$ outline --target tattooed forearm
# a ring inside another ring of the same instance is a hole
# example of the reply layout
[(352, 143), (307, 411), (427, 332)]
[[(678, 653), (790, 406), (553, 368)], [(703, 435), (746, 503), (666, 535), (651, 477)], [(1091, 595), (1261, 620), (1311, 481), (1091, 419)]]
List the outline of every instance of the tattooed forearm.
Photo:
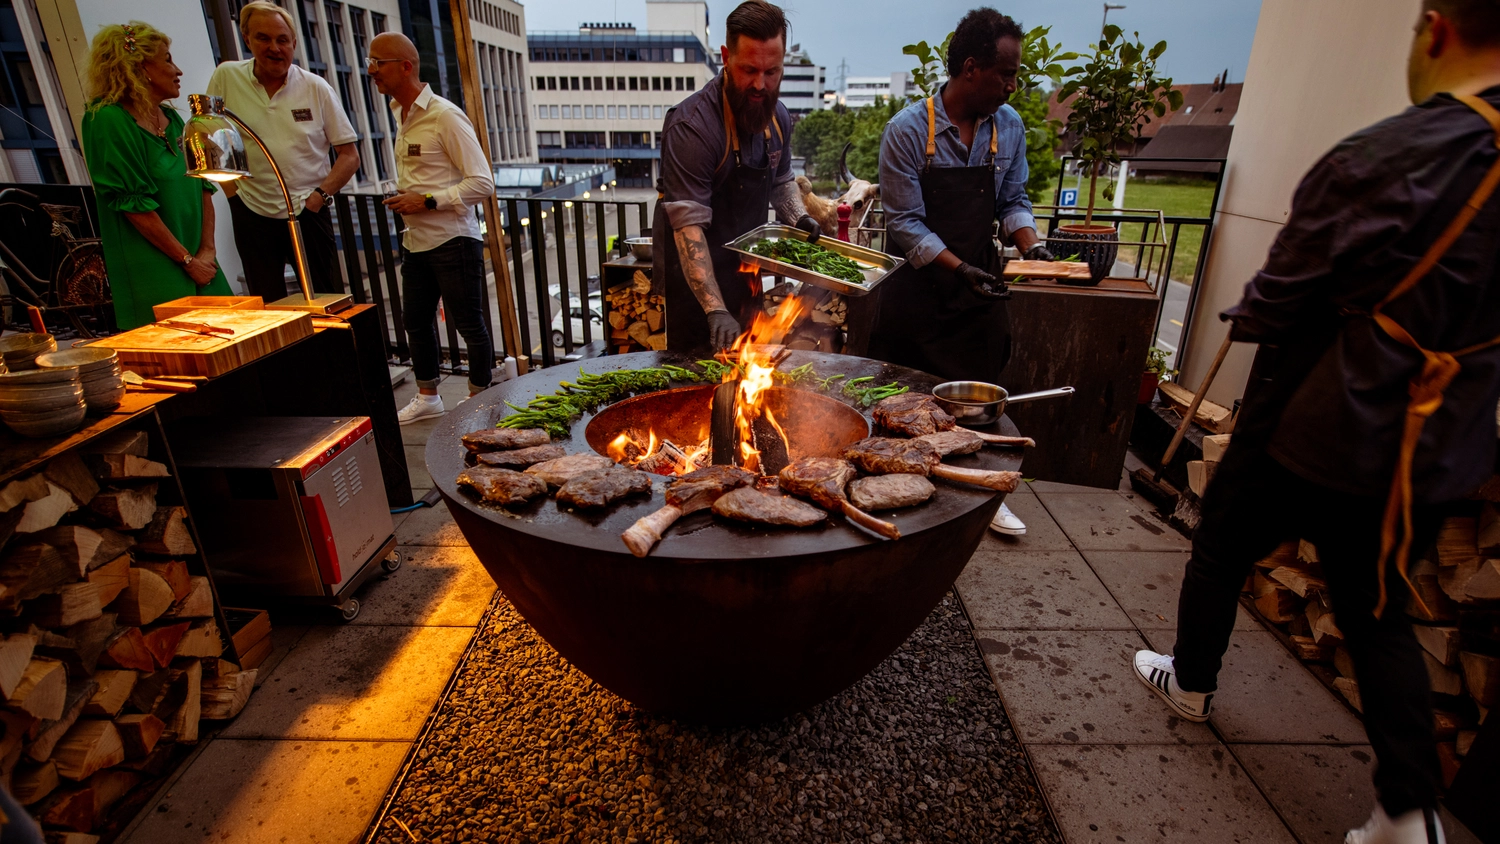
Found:
[(801, 190), (795, 181), (790, 181), (773, 187), (771, 194), (771, 203), (778, 220), (788, 224), (794, 224), (807, 212), (801, 194)]
[(705, 234), (700, 226), (686, 226), (673, 232), (675, 242), (686, 281), (705, 313), (718, 310), (727, 311), (714, 275)]

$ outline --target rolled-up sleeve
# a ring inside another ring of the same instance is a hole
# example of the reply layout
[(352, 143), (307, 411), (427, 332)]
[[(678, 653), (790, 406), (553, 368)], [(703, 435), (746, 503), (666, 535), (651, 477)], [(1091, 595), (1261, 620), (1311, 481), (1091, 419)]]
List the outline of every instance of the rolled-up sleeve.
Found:
[(666, 212), (670, 226), (674, 231), (689, 226), (708, 226), (712, 220), (712, 181), (717, 164), (706, 140), (696, 126), (679, 118), (665, 129), (662, 144), (662, 162), (663, 208)]
[(441, 116), (442, 144), (448, 158), (461, 177), (460, 181), (445, 190), (432, 193), (439, 210), (479, 205), (494, 192), (493, 175), (471, 124), (466, 115), (456, 109), (450, 109)]
[(1001, 132), (1001, 138), (1009, 141), (1010, 151), (1010, 165), (1000, 182), (997, 194), (996, 217), (1000, 220), (1002, 231), (1008, 236), (1023, 228), (1036, 228), (1032, 204), (1026, 191), (1029, 174), (1029, 166), (1026, 156), (1026, 129), (1016, 115), (1016, 125), (1020, 131), (1007, 133), (1002, 130), (997, 119), (994, 130)]
[(942, 239), (925, 225), (926, 212), (919, 179), (925, 156), (925, 147), (919, 148), (913, 133), (894, 120), (887, 125), (882, 139), (879, 163), (881, 200), (886, 217), (886, 229), (913, 267), (920, 268), (932, 262), (946, 247)]

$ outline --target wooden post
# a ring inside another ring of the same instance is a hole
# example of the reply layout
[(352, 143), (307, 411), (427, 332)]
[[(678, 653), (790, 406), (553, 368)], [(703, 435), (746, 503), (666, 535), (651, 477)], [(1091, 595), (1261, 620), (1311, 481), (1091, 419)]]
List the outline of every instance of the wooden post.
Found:
[[(493, 189), (485, 199), (486, 240), (494, 272), (497, 306), (501, 321), (502, 344), (506, 354), (515, 357), (519, 373), (524, 374), (528, 371), (529, 351), (522, 348), (513, 287), (507, 262), (501, 214)], [(493, 167), (487, 128), (488, 124), (466, 0), (448, 0), (453, 23), (455, 47), (458, 57), (465, 110), (473, 125), (487, 164)], [(485, 364), (493, 367), (494, 361)]]

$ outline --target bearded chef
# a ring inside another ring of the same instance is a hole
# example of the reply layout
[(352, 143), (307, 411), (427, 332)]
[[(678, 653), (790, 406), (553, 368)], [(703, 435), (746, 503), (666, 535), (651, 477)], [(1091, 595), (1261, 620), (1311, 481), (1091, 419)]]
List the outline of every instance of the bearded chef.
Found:
[(778, 99), (788, 29), (782, 9), (763, 0), (745, 0), (726, 17), (726, 43), (721, 48), (723, 72), (668, 113), (662, 136), (662, 173), (653, 229), (655, 280), (665, 292), (668, 349), (689, 352), (730, 347), (759, 307), (760, 280), (757, 272), (742, 272), (740, 256), (723, 246), (767, 221), (767, 207), (775, 208), (776, 218), (805, 230), (811, 243), (822, 234), (818, 225), (806, 212), (790, 168), (791, 121), (787, 110)]

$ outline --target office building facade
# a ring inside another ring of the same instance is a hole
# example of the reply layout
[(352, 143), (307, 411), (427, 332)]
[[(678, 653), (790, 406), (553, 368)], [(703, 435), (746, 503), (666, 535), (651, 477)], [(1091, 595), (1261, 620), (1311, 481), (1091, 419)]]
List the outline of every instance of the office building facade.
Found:
[(824, 107), (823, 99), (826, 68), (816, 65), (800, 44), (794, 44), (788, 51), (784, 60), (780, 99), (794, 119)]

